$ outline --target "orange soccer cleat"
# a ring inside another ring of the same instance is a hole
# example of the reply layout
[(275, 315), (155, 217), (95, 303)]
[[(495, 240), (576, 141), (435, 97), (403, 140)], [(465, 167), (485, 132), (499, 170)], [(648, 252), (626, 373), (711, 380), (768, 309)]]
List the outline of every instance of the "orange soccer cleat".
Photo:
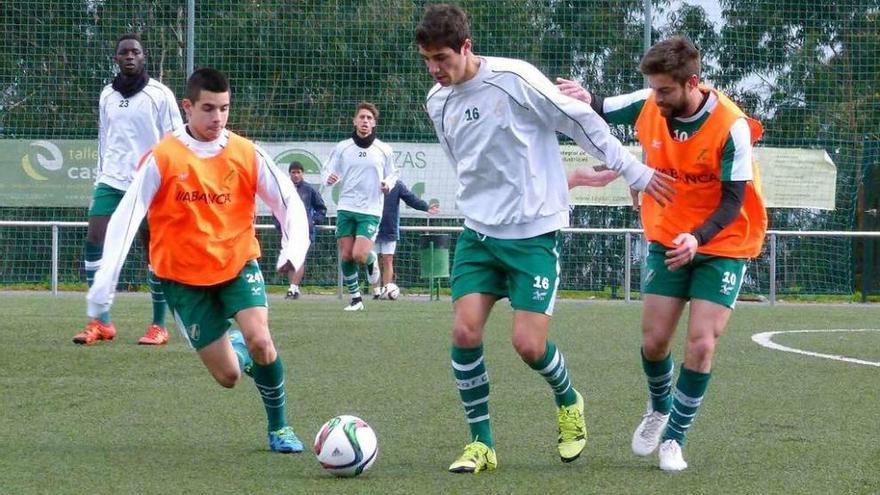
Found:
[(151, 324), (147, 329), (144, 335), (139, 339), (138, 344), (143, 345), (165, 345), (169, 340), (169, 335), (166, 329), (157, 324)]
[(87, 323), (84, 329), (73, 338), (74, 344), (87, 345), (92, 345), (101, 340), (113, 340), (116, 334), (115, 326), (111, 323), (104, 323), (97, 319), (93, 319)]

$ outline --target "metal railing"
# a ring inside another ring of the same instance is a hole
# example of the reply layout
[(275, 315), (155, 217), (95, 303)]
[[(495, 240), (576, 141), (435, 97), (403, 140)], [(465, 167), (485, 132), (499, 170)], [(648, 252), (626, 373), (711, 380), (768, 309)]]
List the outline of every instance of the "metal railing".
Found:
[[(792, 231), (770, 230), (767, 235), (769, 253), (769, 289), (767, 299), (770, 305), (777, 303), (777, 256), (778, 238), (783, 237), (836, 237), (874, 239), (880, 239), (880, 232), (876, 231)], [(59, 255), (60, 249), (59, 240), (61, 228), (87, 228), (87, 222), (55, 221), (0, 221), (0, 227), (18, 227), (51, 228), (51, 276), (50, 289), (53, 295), (58, 295), (59, 277)], [(632, 241), (635, 235), (642, 239), (642, 229), (566, 228), (563, 233), (580, 234), (619, 235), (624, 236), (624, 300), (628, 302), (632, 301)], [(432, 233), (460, 233), (463, 227), (422, 226), (401, 226), (400, 231)], [(257, 224), (256, 228), (262, 230), (274, 229), (272, 224)], [(336, 228), (330, 225), (317, 225), (316, 229), (331, 231)], [(341, 276), (338, 287), (338, 294), (342, 294)]]

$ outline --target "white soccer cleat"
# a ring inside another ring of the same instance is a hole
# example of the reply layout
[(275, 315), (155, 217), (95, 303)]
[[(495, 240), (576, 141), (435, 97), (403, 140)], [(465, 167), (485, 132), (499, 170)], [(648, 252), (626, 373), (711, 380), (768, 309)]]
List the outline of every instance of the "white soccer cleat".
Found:
[(354, 301), (344, 308), (344, 311), (363, 311), (365, 307), (362, 301), (360, 301), (354, 302)]
[(659, 448), (659, 466), (661, 470), (668, 472), (674, 472), (681, 471), (687, 468), (688, 465), (683, 458), (681, 447), (677, 441), (670, 439), (663, 442)]
[(380, 280), (380, 271), (377, 257), (367, 268), (368, 280), (370, 285), (373, 286), (378, 285)]
[(641, 417), (643, 418), (633, 434), (631, 446), (634, 454), (640, 456), (647, 456), (653, 453), (658, 447), (662, 435), (669, 420), (669, 414), (663, 414), (650, 409)]

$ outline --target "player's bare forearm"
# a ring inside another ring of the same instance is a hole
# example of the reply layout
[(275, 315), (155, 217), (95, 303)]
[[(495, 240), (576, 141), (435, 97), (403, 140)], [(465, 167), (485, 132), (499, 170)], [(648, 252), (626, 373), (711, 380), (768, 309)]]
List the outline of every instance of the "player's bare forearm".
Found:
[(596, 170), (595, 168), (587, 166), (581, 166), (569, 173), (568, 178), (568, 188), (571, 189), (582, 186), (597, 187), (603, 187), (617, 178), (619, 174), (610, 170)]

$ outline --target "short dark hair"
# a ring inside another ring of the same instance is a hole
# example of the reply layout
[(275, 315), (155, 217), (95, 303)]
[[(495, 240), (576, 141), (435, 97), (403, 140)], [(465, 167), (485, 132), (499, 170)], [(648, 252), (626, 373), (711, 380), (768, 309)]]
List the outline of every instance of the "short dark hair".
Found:
[(289, 166), (288, 171), (289, 172), (293, 170), (297, 170), (304, 171), (304, 168), (301, 162), (297, 161), (292, 161)]
[(141, 45), (141, 49), (145, 54), (145, 51), (143, 47), (143, 43), (140, 37), (137, 33), (125, 33), (118, 38), (115, 44), (114, 52), (118, 50), (120, 44), (124, 41), (129, 40), (133, 40), (137, 42)]
[(371, 112), (375, 120), (378, 121), (379, 117), (379, 111), (377, 107), (373, 103), (365, 101), (361, 101), (358, 105), (355, 112), (355, 117), (363, 108)]
[(446, 4), (432, 4), (425, 7), (425, 12), (423, 18), (416, 28), (415, 37), (418, 45), (425, 48), (441, 48), (448, 47), (458, 53), (465, 41), (471, 37), (468, 16), (462, 9), (454, 5)]
[(197, 101), (202, 90), (204, 90), (216, 93), (221, 93), (229, 91), (229, 83), (225, 74), (215, 69), (205, 67), (195, 70), (189, 77), (186, 84), (186, 98), (193, 102)]
[(661, 74), (666, 74), (670, 76), (677, 82), (683, 84), (692, 75), (700, 76), (701, 71), (700, 54), (696, 47), (688, 38), (681, 36), (674, 37), (658, 42), (649, 49), (640, 62), (640, 70), (645, 76)]

